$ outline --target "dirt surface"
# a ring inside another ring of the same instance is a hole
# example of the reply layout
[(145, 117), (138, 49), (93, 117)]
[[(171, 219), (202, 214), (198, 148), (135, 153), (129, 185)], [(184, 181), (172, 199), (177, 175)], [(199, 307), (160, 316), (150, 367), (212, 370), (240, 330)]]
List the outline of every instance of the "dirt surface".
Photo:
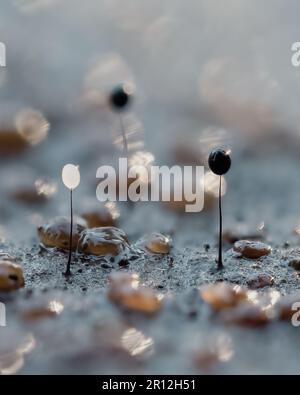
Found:
[[(163, 374), (242, 373), (299, 374), (300, 329), (292, 325), (290, 319), (282, 322), (276, 314), (262, 327), (225, 324), (221, 312), (215, 313), (200, 296), (199, 287), (224, 281), (253, 288), (258, 275), (269, 279), (269, 285), (254, 292), (267, 298), (272, 310), (280, 298), (300, 290), (300, 271), (288, 266), (290, 259), (300, 259), (300, 215), (298, 74), (290, 61), (290, 49), (298, 24), (299, 4), (293, 0), (283, 9), (281, 0), (269, 1), (269, 12), (261, 12), (261, 2), (244, 0), (228, 2), (226, 10), (220, 11), (219, 2), (192, 0), (189, 7), (183, 1), (133, 1), (131, 7), (124, 7), (123, 0), (107, 1), (28, 1), (15, 1), (0, 5), (1, 38), (7, 45), (8, 65), (0, 70), (0, 252), (11, 254), (24, 269), (25, 289), (0, 295), (0, 301), (6, 304), (7, 326), (0, 328), (0, 374), (57, 373), (121, 374), (126, 373)], [(131, 243), (131, 251), (122, 260), (105, 257), (92, 258), (73, 253), (72, 276), (67, 280), (63, 275), (67, 261), (67, 252), (45, 249), (38, 244), (37, 228), (56, 216), (69, 215), (69, 192), (61, 183), (61, 169), (67, 162), (80, 165), (81, 184), (74, 192), (74, 213), (79, 216), (85, 208), (100, 207), (96, 197), (96, 170), (101, 165), (116, 164), (123, 151), (119, 118), (108, 105), (108, 95), (112, 87), (121, 81), (131, 82), (135, 89), (133, 104), (122, 116), (132, 158), (140, 150), (157, 165), (190, 164), (207, 165), (207, 157), (212, 148), (221, 146), (232, 150), (232, 167), (226, 176), (227, 188), (223, 198), (224, 228), (224, 271), (216, 272), (218, 213), (215, 199), (204, 211), (194, 214), (179, 213), (160, 203), (117, 203), (112, 209), (119, 227), (125, 231)], [(107, 299), (108, 276), (115, 271), (138, 273), (142, 287), (149, 287), (156, 291), (162, 303), (161, 311), (150, 316), (120, 308)], [(37, 109), (49, 124), (49, 133), (36, 145), (22, 143), (19, 152), (7, 154), (7, 137), (12, 131), (19, 139), (20, 110)], [(244, 259), (233, 252), (230, 239), (242, 239), (254, 235), (273, 248), (268, 256), (255, 260)], [(166, 255), (152, 254), (143, 247), (143, 237), (150, 232), (161, 232), (173, 238), (173, 249)], [(42, 185), (47, 190), (47, 199), (36, 198), (36, 189)]]
[[(279, 164), (270, 157), (267, 165), (261, 166), (260, 159), (243, 161), (239, 169), (233, 169), (228, 180), (230, 187), (225, 199), (225, 221), (227, 229), (235, 229), (238, 214), (243, 215), (243, 223), (254, 224), (265, 221), (264, 241), (274, 247), (271, 254), (258, 260), (242, 259), (232, 249), (232, 245), (224, 244), (225, 271), (219, 272), (215, 271), (216, 245), (216, 212), (200, 213), (197, 218), (186, 215), (180, 216), (157, 205), (138, 206), (128, 209), (124, 207), (124, 220), (120, 217), (121, 226), (130, 234), (131, 249), (126, 262), (119, 265), (118, 259), (102, 258), (90, 258), (74, 254), (71, 278), (67, 280), (62, 274), (65, 268), (67, 257), (65, 252), (41, 248), (38, 243), (35, 226), (28, 227), (27, 235), (35, 239), (33, 247), (3, 243), (1, 250), (14, 255), (24, 268), (26, 288), (14, 294), (3, 295), (1, 300), (6, 301), (8, 316), (8, 327), (1, 329), (1, 372), (6, 373), (123, 373), (225, 373), (299, 373), (298, 355), (299, 329), (292, 326), (290, 322), (273, 322), (262, 328), (248, 328), (224, 325), (201, 298), (197, 289), (204, 284), (224, 281), (247, 286), (253, 277), (263, 274), (270, 274), (274, 279), (274, 284), (257, 292), (279, 291), (283, 295), (293, 293), (300, 288), (299, 272), (288, 266), (288, 260), (299, 257), (300, 251), (298, 236), (293, 233), (293, 227), (296, 223), (298, 205), (296, 195), (297, 183), (297, 161), (291, 157), (283, 159)], [(141, 285), (151, 287), (163, 296), (163, 308), (157, 315), (148, 317), (139, 313), (129, 312), (113, 305), (106, 296), (109, 274), (115, 271), (139, 273)], [(141, 240), (149, 224), (142, 230), (145, 222), (141, 219), (153, 213), (158, 222), (152, 230), (173, 231), (174, 246), (168, 255), (151, 254), (144, 246)], [(45, 306), (52, 300), (63, 306), (63, 310), (59, 316), (28, 322), (22, 318), (25, 310), (38, 306)], [(290, 174), (295, 174), (295, 184), (291, 183), (293, 176), (280, 178), (280, 182), (289, 184), (289, 195), (282, 194), (276, 200), (272, 198), (275, 186), (265, 173), (271, 171), (277, 174), (282, 164), (289, 167)], [(198, 353), (210, 354), (217, 346), (226, 353), (224, 359), (212, 358), (213, 362), (196, 364)], [(278, 209), (278, 205), (294, 215), (280, 220), (273, 215)], [(241, 207), (234, 204), (237, 200), (245, 203)], [(264, 193), (260, 196), (260, 188), (264, 184)], [(261, 197), (255, 205), (254, 196)], [(160, 216), (164, 212), (168, 221)], [(15, 351), (24, 348), (26, 352)], [(237, 182), (241, 178), (246, 182)]]

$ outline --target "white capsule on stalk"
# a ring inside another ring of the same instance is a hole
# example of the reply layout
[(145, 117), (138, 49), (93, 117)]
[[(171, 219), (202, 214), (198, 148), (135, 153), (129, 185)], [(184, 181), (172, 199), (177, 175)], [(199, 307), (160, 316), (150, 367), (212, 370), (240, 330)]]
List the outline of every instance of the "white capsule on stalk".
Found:
[(80, 182), (80, 176), (79, 167), (72, 164), (67, 164), (63, 167), (62, 172), (62, 180), (65, 186), (71, 190), (77, 188)]

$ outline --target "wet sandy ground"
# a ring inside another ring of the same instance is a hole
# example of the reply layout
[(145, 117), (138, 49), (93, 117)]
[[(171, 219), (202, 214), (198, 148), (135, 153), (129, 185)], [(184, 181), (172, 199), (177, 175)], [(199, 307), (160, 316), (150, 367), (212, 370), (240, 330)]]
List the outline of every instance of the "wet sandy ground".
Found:
[[(128, 258), (128, 264), (120, 267), (118, 261), (103, 258), (95, 259), (75, 255), (72, 268), (73, 276), (67, 280), (62, 276), (67, 258), (66, 252), (48, 251), (39, 246), (35, 233), (35, 226), (28, 226), (27, 233), (33, 241), (32, 248), (28, 243), (23, 246), (3, 243), (1, 249), (17, 257), (24, 269), (26, 288), (15, 294), (3, 295), (2, 300), (7, 301), (8, 327), (1, 331), (1, 372), (6, 373), (107, 373), (222, 373), (299, 373), (299, 329), (292, 326), (290, 322), (273, 322), (263, 328), (243, 328), (225, 325), (201, 299), (197, 290), (203, 284), (222, 281), (245, 285), (256, 275), (269, 274), (274, 278), (274, 284), (258, 292), (278, 291), (283, 295), (293, 293), (300, 288), (299, 272), (288, 266), (289, 259), (300, 255), (299, 237), (292, 232), (298, 217), (298, 159), (292, 156), (278, 158), (272, 154), (268, 158), (244, 159), (238, 168), (234, 167), (228, 179), (229, 189), (225, 201), (225, 229), (233, 229), (238, 220), (253, 225), (265, 222), (264, 240), (274, 248), (271, 254), (258, 260), (249, 260), (238, 257), (227, 243), (224, 248), (225, 268), (223, 272), (215, 272), (216, 242), (216, 210), (198, 215), (197, 219), (187, 215), (180, 216), (157, 205), (138, 206), (130, 209), (124, 208), (124, 219), (120, 218), (120, 225), (128, 232), (133, 248)], [(115, 271), (126, 271), (139, 273), (141, 285), (149, 286), (164, 296), (162, 310), (155, 316), (147, 317), (140, 313), (128, 312), (113, 305), (106, 296), (109, 274)], [(165, 256), (149, 253), (139, 241), (147, 230), (173, 231), (174, 246), (170, 254)], [(52, 302), (64, 308), (59, 316), (28, 322), (22, 318), (25, 310)], [(198, 365), (195, 361), (197, 353), (206, 353), (208, 344), (223, 350), (223, 358)], [(154, 213), (155, 223), (143, 228), (143, 215), (148, 218), (150, 213)], [(288, 193), (277, 194), (274, 199), (276, 187)]]
[[(189, 10), (185, 3), (170, 1), (161, 8), (161, 3), (136, 0), (135, 7), (124, 8), (118, 1), (108, 2), (69, 2), (17, 1), (1, 6), (1, 39), (7, 44), (9, 67), (0, 70), (1, 110), (8, 101), (21, 108), (33, 107), (41, 110), (51, 125), (49, 136), (40, 144), (17, 156), (1, 157), (0, 176), (0, 225), (1, 251), (11, 253), (23, 267), (26, 285), (24, 290), (0, 296), (7, 309), (7, 328), (0, 328), (0, 373), (68, 373), (72, 374), (87, 373), (103, 374), (126, 373), (162, 374), (173, 373), (299, 373), (299, 355), (300, 329), (275, 319), (263, 328), (246, 328), (225, 325), (199, 296), (198, 288), (203, 284), (224, 281), (247, 286), (256, 275), (267, 274), (273, 277), (275, 283), (257, 292), (290, 294), (300, 289), (299, 272), (288, 266), (289, 259), (300, 256), (300, 236), (293, 232), (300, 224), (300, 212), (298, 75), (290, 64), (290, 46), (295, 37), (294, 26), (298, 26), (296, 0), (283, 13), (281, 1), (271, 2), (272, 12), (261, 13), (260, 3), (243, 1), (239, 7), (233, 1), (221, 18), (218, 2), (198, 1)], [(137, 86), (136, 100), (129, 114), (123, 115), (128, 131), (141, 149), (153, 153), (157, 164), (174, 164), (174, 145), (188, 142), (206, 157), (212, 147), (221, 144), (232, 148), (232, 167), (226, 178), (228, 186), (224, 201), (224, 230), (233, 231), (240, 222), (251, 232), (263, 227), (264, 241), (274, 248), (269, 256), (253, 261), (239, 258), (231, 251), (232, 245), (224, 244), (225, 271), (215, 272), (217, 221), (217, 208), (193, 215), (180, 215), (160, 204), (118, 205), (119, 215), (118, 224), (128, 235), (133, 247), (127, 265), (121, 267), (117, 261), (74, 256), (71, 279), (62, 276), (68, 256), (64, 252), (40, 249), (36, 228), (54, 216), (69, 214), (68, 195), (60, 180), (62, 166), (68, 162), (80, 164), (82, 183), (74, 195), (74, 210), (79, 215), (83, 206), (96, 203), (96, 170), (100, 164), (115, 163), (120, 151), (116, 142), (120, 134), (118, 118), (109, 109), (90, 99), (105, 99), (106, 89), (126, 78)], [(162, 309), (157, 315), (149, 317), (120, 309), (107, 300), (106, 292), (109, 274), (115, 271), (137, 272), (143, 285), (151, 287), (164, 297)], [(54, 187), (56, 193), (44, 204), (25, 204), (12, 198), (12, 193), (31, 186), (41, 177)], [(139, 241), (152, 230), (172, 235), (174, 246), (169, 256), (151, 255)], [(50, 304), (58, 315), (30, 321), (24, 319), (25, 311)], [(245, 20), (238, 45), (236, 21)], [(22, 26), (22, 35), (18, 34), (17, 26)]]

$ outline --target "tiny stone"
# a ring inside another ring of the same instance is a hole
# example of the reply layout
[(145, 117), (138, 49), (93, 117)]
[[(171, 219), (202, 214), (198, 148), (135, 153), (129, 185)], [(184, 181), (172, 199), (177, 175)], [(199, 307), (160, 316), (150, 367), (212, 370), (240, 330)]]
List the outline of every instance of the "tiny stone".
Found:
[(234, 353), (230, 339), (225, 337), (217, 336), (212, 336), (207, 338), (204, 338), (202, 344), (199, 348), (194, 355), (194, 360), (196, 367), (201, 369), (208, 370), (212, 368), (215, 364), (229, 361), (232, 357)]
[(118, 263), (120, 267), (124, 267), (129, 265), (129, 261), (126, 259), (120, 259), (122, 260), (118, 261)]
[(46, 304), (42, 304), (35, 306), (27, 308), (21, 313), (22, 317), (25, 321), (35, 321), (49, 318), (53, 318), (61, 313), (64, 307), (63, 306), (60, 302), (53, 301), (51, 302)]
[(194, 355), (194, 360), (196, 367), (202, 369), (206, 370), (211, 368), (214, 365), (220, 362), (219, 360), (219, 356), (217, 350), (207, 348), (197, 352), (195, 356)]
[[(66, 217), (56, 217), (44, 225), (38, 227), (38, 235), (41, 241), (44, 246), (52, 248), (54, 247), (63, 249), (68, 250), (70, 246), (70, 219)], [(81, 218), (75, 217), (73, 223), (73, 233), (72, 246), (74, 250), (76, 249), (81, 232), (85, 229), (86, 225), (85, 221)]]
[(124, 231), (118, 228), (112, 227), (102, 227), (98, 228), (87, 229), (83, 231), (78, 242), (78, 249), (85, 254), (89, 256), (89, 254), (98, 256), (111, 255), (116, 256), (123, 252), (129, 248), (129, 244), (128, 239)]
[(258, 305), (256, 305), (249, 303), (244, 303), (237, 307), (223, 312), (221, 315), (221, 318), (225, 324), (233, 324), (248, 327), (257, 327), (264, 326), (270, 322), (270, 318), (267, 311), (263, 309)]
[(151, 251), (152, 253), (167, 254), (169, 253), (171, 248), (172, 242), (171, 238), (165, 236), (159, 233), (155, 232), (145, 237), (147, 238), (146, 239), (145, 244), (147, 248), (147, 249)]
[(279, 301), (276, 307), (277, 307), (278, 315), (280, 320), (291, 322), (292, 317), (293, 317), (296, 312), (297, 311), (293, 309), (293, 305), (300, 302), (300, 292), (299, 290), (294, 293), (290, 295), (283, 296)]
[(103, 262), (102, 264), (101, 262), (101, 267), (105, 269), (111, 269), (112, 267), (112, 266), (105, 262)]
[(19, 289), (20, 288), (24, 287), (24, 279), (23, 270), (20, 265), (16, 264), (14, 261), (4, 260), (0, 262), (0, 292), (7, 292)]
[(148, 314), (152, 314), (158, 312), (161, 307), (161, 302), (154, 291), (153, 289), (139, 287), (139, 278), (137, 274), (124, 273), (118, 272), (114, 272), (110, 277), (110, 287), (108, 291), (108, 298), (113, 302), (121, 306), (130, 310), (136, 311)]
[(134, 261), (138, 259), (140, 257), (137, 255), (134, 255), (130, 256), (129, 260), (132, 261)]
[(274, 277), (270, 276), (272, 275), (264, 274), (262, 274), (255, 277), (254, 277), (247, 281), (247, 285), (252, 289), (258, 289), (263, 288), (267, 286), (272, 286), (274, 283)]
[(44, 203), (47, 201), (47, 196), (43, 194), (39, 194), (34, 185), (30, 185), (22, 187), (21, 187), (12, 193), (11, 196), (13, 199), (20, 203), (28, 205), (36, 205)]
[(210, 305), (213, 309), (217, 311), (225, 309), (234, 307), (247, 300), (248, 296), (246, 289), (240, 286), (231, 284), (230, 283), (220, 282), (221, 283), (212, 284), (204, 286), (200, 289), (200, 294), (203, 300)]
[(91, 210), (87, 210), (82, 212), (81, 215), (86, 221), (89, 228), (105, 227), (110, 226), (116, 226), (116, 222), (112, 214), (108, 208), (104, 206), (100, 206), (96, 208)]
[(170, 256), (168, 261), (169, 267), (173, 267), (174, 263), (174, 257)]
[(268, 245), (259, 241), (240, 240), (236, 242), (235, 241), (234, 248), (233, 246), (234, 251), (240, 253), (244, 258), (253, 259), (257, 259), (263, 256), (269, 255), (273, 249)]
[(204, 248), (206, 252), (208, 252), (210, 248), (210, 245), (206, 243), (205, 245), (204, 243)]
[(296, 270), (300, 270), (300, 258), (295, 258), (290, 260), (288, 265), (294, 269)]

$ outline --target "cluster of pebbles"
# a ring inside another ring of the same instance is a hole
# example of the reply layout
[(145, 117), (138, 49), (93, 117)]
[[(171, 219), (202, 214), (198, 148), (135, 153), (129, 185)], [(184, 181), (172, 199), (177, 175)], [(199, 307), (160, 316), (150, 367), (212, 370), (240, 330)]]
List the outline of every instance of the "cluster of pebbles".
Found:
[[(260, 240), (231, 240), (231, 248), (225, 253), (225, 270), (215, 271), (214, 253), (205, 249), (177, 249), (169, 236), (155, 232), (141, 238), (134, 243), (130, 242), (125, 232), (106, 221), (104, 226), (88, 227), (86, 219), (77, 217), (73, 229), (75, 252), (71, 279), (65, 279), (61, 274), (66, 261), (69, 239), (70, 221), (63, 217), (58, 217), (37, 228), (41, 246), (17, 258), (3, 252), (0, 258), (0, 290), (8, 306), (12, 306), (9, 316), (11, 330), (15, 331), (14, 342), (5, 330), (0, 335), (8, 340), (0, 345), (0, 372), (5, 374), (32, 371), (57, 373), (60, 368), (65, 372), (74, 373), (79, 371), (109, 373), (158, 372), (154, 365), (164, 363), (163, 371), (169, 373), (238, 372), (238, 363), (242, 372), (256, 372), (246, 367), (251, 358), (257, 358), (246, 354), (255, 335), (256, 346), (267, 351), (256, 367), (262, 372), (273, 372), (282, 369), (281, 364), (272, 362), (268, 367), (262, 367), (262, 363), (267, 363), (270, 353), (279, 351), (267, 350), (269, 346), (262, 331), (289, 336), (291, 343), (296, 329), (290, 323), (294, 314), (293, 305), (300, 301), (300, 291), (293, 291), (299, 282), (298, 261), (293, 250), (292, 259), (286, 259), (289, 254), (278, 256), (282, 253)], [(91, 224), (102, 225), (97, 212), (98, 222), (89, 216)], [(40, 277), (47, 270), (47, 282)], [(176, 293), (176, 287), (180, 285), (184, 292)], [(44, 352), (39, 348), (37, 344), (43, 344)], [(180, 338), (180, 329), (186, 338)], [(276, 265), (278, 261), (282, 262), (281, 268)], [(176, 330), (166, 328), (176, 325)], [(36, 270), (38, 261), (41, 271)], [(67, 329), (71, 322), (73, 330)], [(187, 283), (183, 283), (187, 272)], [(203, 336), (199, 341), (199, 330)], [(120, 263), (126, 258), (126, 265)]]
[[(72, 245), (74, 250), (85, 255), (98, 256), (124, 256), (125, 252), (130, 250), (130, 244), (126, 233), (121, 229), (114, 226), (108, 226), (88, 227), (88, 223), (83, 219), (76, 216), (73, 222)], [(70, 220), (65, 217), (56, 217), (44, 225), (38, 226), (38, 235), (43, 247), (48, 248), (56, 248), (65, 250), (69, 250), (70, 246)], [(145, 237), (144, 244), (151, 252), (161, 254), (166, 254), (170, 252), (172, 242), (170, 238), (159, 233), (155, 232)], [(101, 225), (101, 220), (98, 212), (93, 219), (92, 214), (87, 214), (84, 216), (89, 218), (89, 223), (95, 224), (98, 218), (97, 225)], [(106, 217), (103, 222), (106, 224)]]

